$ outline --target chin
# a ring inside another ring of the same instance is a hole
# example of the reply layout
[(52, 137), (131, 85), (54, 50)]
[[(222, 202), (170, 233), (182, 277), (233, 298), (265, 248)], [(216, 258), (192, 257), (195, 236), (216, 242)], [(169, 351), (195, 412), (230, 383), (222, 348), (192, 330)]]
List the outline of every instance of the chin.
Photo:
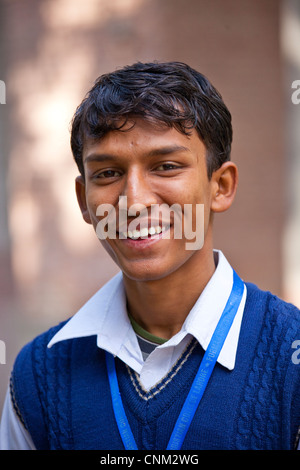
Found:
[(134, 281), (144, 282), (149, 281), (154, 281), (159, 280), (167, 276), (168, 274), (163, 270), (157, 269), (157, 266), (154, 270), (154, 268), (146, 267), (138, 267), (134, 269), (133, 269), (122, 267), (121, 269), (124, 275), (128, 278)]
[(184, 250), (177, 249), (170, 252), (155, 254), (155, 256), (143, 256), (132, 258), (126, 258), (123, 254), (116, 251), (108, 243), (103, 243), (103, 246), (114, 261), (123, 273), (125, 277), (134, 281), (146, 282), (147, 281), (156, 281), (168, 278), (171, 275), (177, 271), (182, 271), (182, 275), (184, 276), (189, 264), (193, 258), (193, 252)]
[(148, 262), (143, 261), (134, 263), (130, 266), (119, 266), (125, 276), (130, 279), (134, 281), (144, 282), (151, 281), (156, 281), (161, 280), (166, 278), (176, 271), (179, 267), (178, 265), (172, 266), (162, 264), (164, 263), (159, 263), (159, 261), (153, 262)]

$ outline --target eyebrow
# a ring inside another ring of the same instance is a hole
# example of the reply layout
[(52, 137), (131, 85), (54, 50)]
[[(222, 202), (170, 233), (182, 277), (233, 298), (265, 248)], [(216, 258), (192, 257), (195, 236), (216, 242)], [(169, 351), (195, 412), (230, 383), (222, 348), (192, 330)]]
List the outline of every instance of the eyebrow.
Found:
[[(153, 149), (145, 154), (145, 157), (153, 157), (161, 155), (168, 155), (173, 153), (184, 152), (190, 152), (190, 149), (186, 147), (182, 146), (174, 145), (169, 146), (161, 147)], [(85, 163), (94, 162), (111, 161), (116, 160), (117, 156), (107, 153), (92, 153), (85, 158)]]
[(86, 163), (91, 162), (95, 162), (110, 161), (115, 160), (116, 157), (114, 155), (108, 154), (103, 153), (105, 154), (92, 153), (85, 158), (85, 161)]
[(164, 155), (181, 152), (190, 152), (190, 149), (184, 146), (172, 145), (173, 146), (168, 146), (155, 149), (152, 150), (146, 155), (151, 157), (153, 156)]

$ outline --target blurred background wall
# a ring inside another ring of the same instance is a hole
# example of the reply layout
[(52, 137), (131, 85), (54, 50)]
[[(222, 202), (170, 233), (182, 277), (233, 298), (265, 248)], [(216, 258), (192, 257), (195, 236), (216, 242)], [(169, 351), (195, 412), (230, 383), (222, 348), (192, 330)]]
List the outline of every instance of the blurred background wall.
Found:
[(219, 90), (232, 113), (234, 132), (232, 159), (238, 164), (240, 171), (240, 184), (236, 202), (230, 211), (216, 218), (215, 246), (222, 250), (242, 277), (300, 306), (300, 262), (299, 125), (300, 107), (291, 102), (292, 82), (300, 78), (300, 9), (298, 0), (0, 0), (0, 78), (6, 85), (6, 104), (0, 104), (0, 338), (6, 346), (5, 364), (0, 364), (0, 406), (3, 400), (12, 364), (18, 351), (23, 344), (48, 327), (71, 316), (93, 293), (117, 271), (98, 241), (91, 228), (83, 222), (75, 197), (74, 182), (77, 173), (69, 147), (69, 125), (76, 107), (99, 75), (135, 61), (174, 60), (186, 62), (206, 75)]

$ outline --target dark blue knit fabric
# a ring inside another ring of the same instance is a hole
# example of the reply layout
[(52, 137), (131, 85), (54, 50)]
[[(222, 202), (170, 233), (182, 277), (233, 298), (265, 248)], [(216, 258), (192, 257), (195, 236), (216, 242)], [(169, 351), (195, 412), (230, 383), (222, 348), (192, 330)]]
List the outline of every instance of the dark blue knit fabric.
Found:
[[(294, 364), (291, 358), (293, 353), (292, 343), (300, 337), (300, 313), (298, 309), (270, 294), (261, 291), (252, 284), (247, 284), (248, 293), (239, 341), (235, 368), (231, 372), (217, 363), (183, 444), (182, 450), (221, 449), (293, 449), (300, 424), (300, 365)], [(38, 337), (21, 351), (17, 358), (12, 375), (11, 392), (15, 408), (38, 449), (88, 449), (119, 450), (123, 448), (113, 413), (104, 355), (104, 351), (97, 348), (95, 336), (64, 341), (56, 344), (49, 350), (45, 346), (62, 324)], [(121, 395), (127, 416), (139, 449), (144, 450), (165, 449), (177, 418), (203, 356), (203, 349), (194, 339), (179, 360), (164, 378), (148, 392), (143, 389), (135, 372), (116, 358), (116, 366)]]

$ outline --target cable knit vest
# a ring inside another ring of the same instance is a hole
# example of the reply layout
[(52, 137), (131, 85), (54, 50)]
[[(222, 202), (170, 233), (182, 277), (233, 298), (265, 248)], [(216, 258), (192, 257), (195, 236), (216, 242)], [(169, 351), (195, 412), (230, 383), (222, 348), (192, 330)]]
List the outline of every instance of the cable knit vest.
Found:
[[(182, 450), (221, 449), (293, 449), (297, 443), (297, 435), (300, 424), (300, 365), (292, 361), (293, 350), (292, 343), (300, 338), (300, 313), (298, 309), (270, 294), (260, 290), (252, 284), (247, 284), (248, 293), (239, 341), (235, 368), (231, 372), (217, 363), (183, 444)], [(62, 341), (47, 350), (47, 344), (62, 324), (38, 337), (22, 349), (16, 360), (11, 379), (11, 394), (16, 412), (23, 424), (29, 431), (37, 449), (76, 449), (119, 450), (123, 447), (113, 413), (104, 355), (103, 351), (96, 346), (96, 336)], [(203, 350), (196, 340), (192, 340), (183, 354), (165, 377), (148, 392), (143, 389), (136, 373), (116, 358), (116, 365), (120, 391), (127, 416), (139, 449), (144, 450), (165, 449), (173, 428), (203, 355)]]

